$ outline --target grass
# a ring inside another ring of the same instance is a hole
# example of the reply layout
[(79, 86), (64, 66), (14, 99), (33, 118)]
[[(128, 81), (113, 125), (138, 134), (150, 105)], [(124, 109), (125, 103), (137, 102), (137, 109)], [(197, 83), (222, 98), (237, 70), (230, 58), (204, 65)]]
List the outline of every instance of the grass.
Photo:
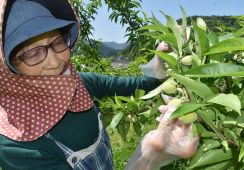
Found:
[[(132, 155), (136, 147), (139, 143), (142, 137), (138, 137), (135, 133), (131, 127), (128, 133), (127, 140), (125, 143), (120, 136), (116, 131), (114, 133), (111, 129), (107, 128), (108, 133), (110, 137), (110, 141), (112, 146), (113, 151), (114, 163), (114, 169), (117, 170), (124, 170), (124, 168), (127, 162)], [(187, 161), (183, 160), (178, 160), (180, 161), (176, 161), (160, 169), (175, 170), (185, 170)], [(142, 136), (143, 136), (151, 130), (155, 129), (157, 127), (158, 123), (159, 122), (153, 121), (152, 120), (151, 124), (145, 125), (145, 127), (143, 129)]]
[[(141, 139), (141, 137), (138, 137), (135, 133), (131, 127), (130, 129), (127, 136), (127, 140), (125, 143), (120, 136), (116, 131), (114, 133), (111, 129), (107, 128), (108, 133), (110, 137), (110, 141), (112, 146), (114, 159), (114, 169), (117, 170), (124, 170), (124, 168), (127, 162), (132, 155), (136, 147), (139, 143)], [(149, 125), (146, 125), (143, 129), (142, 136), (143, 136), (151, 130), (155, 129), (156, 125), (156, 121)]]
[(135, 136), (130, 136), (127, 140), (127, 142), (123, 142), (123, 141), (117, 132), (111, 133), (113, 132), (109, 131), (109, 136), (111, 136), (110, 139), (113, 151), (114, 162), (115, 170), (123, 170), (127, 162), (133, 153), (136, 147), (140, 140), (139, 137)]

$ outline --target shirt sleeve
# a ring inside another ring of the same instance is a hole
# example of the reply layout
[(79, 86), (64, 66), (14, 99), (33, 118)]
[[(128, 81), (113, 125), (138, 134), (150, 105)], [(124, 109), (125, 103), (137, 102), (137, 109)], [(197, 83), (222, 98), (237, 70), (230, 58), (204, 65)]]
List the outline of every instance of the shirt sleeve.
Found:
[(161, 82), (158, 79), (146, 76), (132, 77), (125, 77), (111, 76), (95, 73), (88, 72), (86, 73), (79, 73), (80, 76), (91, 95), (96, 97), (100, 99), (106, 96), (114, 96), (115, 94), (119, 96), (128, 96), (133, 95), (136, 89), (141, 89), (146, 91), (147, 92), (154, 89), (155, 88), (160, 85)]
[[(37, 139), (36, 141), (28, 142), (19, 142), (13, 141), (5, 137), (0, 135), (0, 167), (4, 170), (59, 170), (72, 170), (72, 169), (68, 164), (62, 155), (62, 153), (58, 153), (58, 149), (54, 149), (57, 147), (51, 142), (39, 142), (42, 140)], [(48, 139), (45, 140), (48, 141)]]

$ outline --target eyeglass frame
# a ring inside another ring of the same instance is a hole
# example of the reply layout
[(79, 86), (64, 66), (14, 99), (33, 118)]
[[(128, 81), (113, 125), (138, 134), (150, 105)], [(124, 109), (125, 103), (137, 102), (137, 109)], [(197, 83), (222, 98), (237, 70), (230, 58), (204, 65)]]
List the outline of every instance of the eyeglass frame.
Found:
[[(27, 65), (30, 66), (34, 66), (39, 64), (43, 62), (47, 57), (49, 49), (50, 48), (56, 53), (61, 53), (65, 51), (71, 47), (71, 35), (69, 34), (64, 34), (62, 35), (61, 35), (56, 38), (50, 43), (46, 45), (38, 46), (28, 50), (25, 52), (17, 56), (18, 59), (22, 61)], [(46, 53), (45, 57), (43, 57), (43, 59), (37, 63), (36, 63), (32, 65), (27, 63), (23, 57), (25, 56), (25, 54), (33, 50), (34, 48), (34, 50), (38, 48), (42, 48), (45, 49), (45, 53)], [(67, 45), (67, 48), (63, 49), (63, 50), (58, 52), (54, 49), (53, 44), (57, 39), (62, 38), (64, 39), (64, 36), (67, 36), (68, 40), (68, 43), (64, 43)]]

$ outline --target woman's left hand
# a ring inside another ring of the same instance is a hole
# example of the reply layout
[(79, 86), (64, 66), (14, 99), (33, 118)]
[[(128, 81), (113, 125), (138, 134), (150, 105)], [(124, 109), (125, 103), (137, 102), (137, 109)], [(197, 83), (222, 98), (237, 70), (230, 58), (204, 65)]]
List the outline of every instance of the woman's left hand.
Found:
[[(199, 137), (192, 137), (191, 132), (192, 134), (192, 124), (183, 124), (180, 120), (176, 119), (172, 121), (169, 121), (163, 117), (162, 117), (159, 125), (156, 130), (152, 131), (146, 135), (142, 142), (142, 152), (144, 152), (144, 156), (148, 155), (148, 158), (152, 160), (153, 164), (158, 164), (159, 167), (165, 165), (174, 160), (182, 158), (189, 158), (193, 156), (197, 149), (199, 142)], [(176, 109), (171, 106), (165, 106), (161, 111), (164, 115), (162, 116), (170, 116), (166, 114), (170, 114)]]
[(165, 106), (159, 111), (163, 112), (163, 115), (157, 129), (154, 130), (145, 135), (141, 142), (141, 143), (134, 154), (134, 158), (131, 159), (128, 164), (131, 167), (126, 169), (134, 170), (138, 170), (143, 167), (144, 170), (151, 170), (160, 169), (160, 167), (164, 166), (175, 160), (179, 159), (184, 158), (184, 159), (192, 157), (196, 151), (199, 143), (199, 137), (194, 137), (196, 138), (191, 137), (192, 124), (186, 125), (181, 122), (177, 119), (172, 121), (168, 121), (166, 117), (167, 117), (176, 109), (171, 106)]

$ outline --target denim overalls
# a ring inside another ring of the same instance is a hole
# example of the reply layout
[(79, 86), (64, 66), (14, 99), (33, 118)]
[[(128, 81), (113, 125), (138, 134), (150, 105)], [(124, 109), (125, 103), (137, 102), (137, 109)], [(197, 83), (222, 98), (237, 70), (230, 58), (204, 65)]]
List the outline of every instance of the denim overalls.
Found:
[[(101, 114), (100, 111), (98, 115), (99, 125), (99, 135), (97, 141), (92, 145), (87, 148), (75, 152), (60, 142), (55, 139), (49, 132), (45, 136), (51, 140), (53, 140), (56, 144), (63, 152), (69, 165), (75, 170), (113, 170), (113, 163), (111, 146), (109, 140), (107, 133), (104, 127), (103, 126), (101, 119)], [(94, 109), (98, 110), (97, 108)]]

